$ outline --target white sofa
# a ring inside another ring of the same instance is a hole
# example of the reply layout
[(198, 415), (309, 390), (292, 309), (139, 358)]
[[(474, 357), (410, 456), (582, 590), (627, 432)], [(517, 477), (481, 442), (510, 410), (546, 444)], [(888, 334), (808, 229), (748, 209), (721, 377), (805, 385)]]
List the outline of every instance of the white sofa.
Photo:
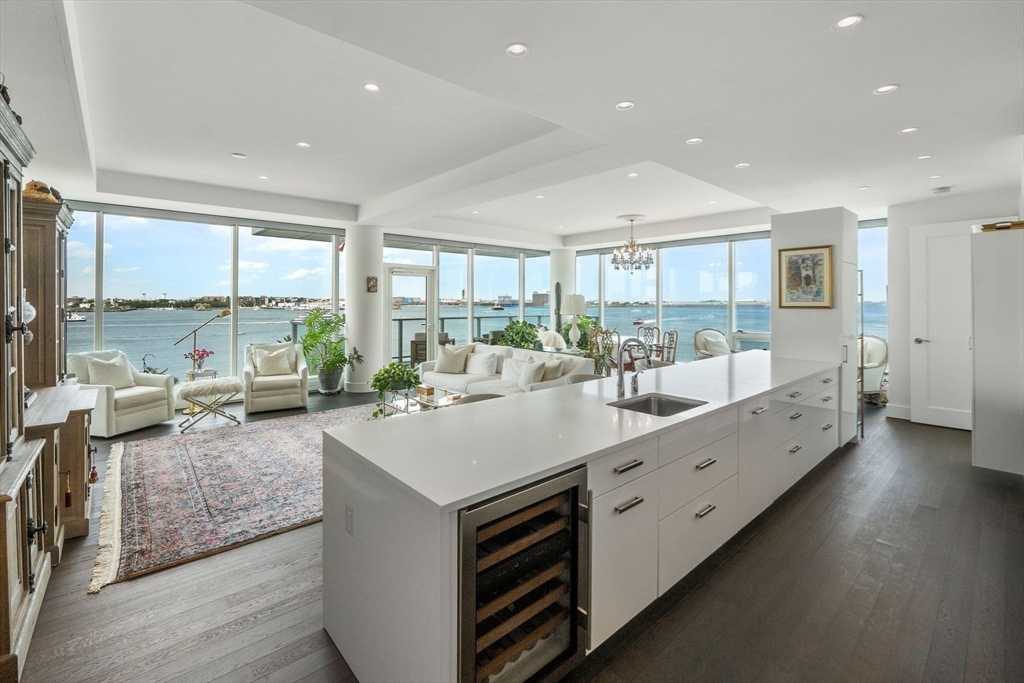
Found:
[[(461, 373), (440, 373), (434, 371), (435, 361), (423, 362), (420, 367), (421, 381), (427, 385), (470, 395), (479, 394), (493, 394), (508, 395), (545, 389), (565, 385), (565, 378), (570, 375), (593, 372), (593, 361), (586, 357), (535, 351), (531, 350), (481, 344), (473, 344), (472, 354), (493, 354), (497, 356), (497, 367), (494, 375), (481, 375)], [(520, 387), (518, 382), (502, 379), (503, 364), (509, 360), (522, 360), (545, 361), (553, 358), (565, 361), (561, 374), (557, 378)]]
[(170, 420), (175, 418), (173, 398), (174, 376), (141, 373), (132, 366), (131, 371), (135, 386), (115, 390), (113, 386), (90, 384), (88, 357), (110, 361), (123, 352), (117, 349), (67, 354), (68, 372), (76, 374), (80, 387), (98, 390), (97, 408), (93, 411), (91, 434), (102, 437), (110, 437)]
[[(246, 414), (257, 412), (306, 407), (308, 400), (308, 368), (304, 355), (296, 344), (286, 342), (274, 344), (252, 344), (244, 346), (244, 366), (243, 373), (244, 395), (244, 410)], [(253, 362), (253, 353), (255, 349), (261, 349), (271, 352), (290, 347), (289, 362), (292, 372), (284, 375), (258, 375)]]

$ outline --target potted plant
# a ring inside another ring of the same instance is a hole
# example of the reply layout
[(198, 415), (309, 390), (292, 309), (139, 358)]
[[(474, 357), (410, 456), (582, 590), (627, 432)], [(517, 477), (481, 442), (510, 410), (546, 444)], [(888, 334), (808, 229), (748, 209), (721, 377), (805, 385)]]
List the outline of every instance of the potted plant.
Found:
[(413, 367), (399, 363), (389, 363), (374, 374), (371, 380), (371, 387), (377, 391), (378, 401), (378, 407), (373, 414), (373, 418), (384, 417), (384, 409), (385, 391), (395, 392), (412, 389), (420, 383), (420, 376)]
[(506, 327), (502, 336), (498, 341), (498, 345), (529, 349), (534, 349), (536, 344), (539, 340), (539, 334), (537, 328), (530, 323), (523, 321), (517, 321), (511, 323)]
[[(589, 329), (598, 323), (595, 319), (585, 316), (580, 316), (577, 320), (577, 326), (580, 332), (579, 348), (584, 349), (588, 348), (589, 342)], [(571, 322), (566, 322), (559, 331), (564, 340), (571, 346), (571, 341), (569, 335), (571, 328)]]
[(345, 325), (345, 318), (321, 308), (312, 310), (303, 322), (306, 329), (299, 342), (310, 366), (316, 369), (320, 387), (319, 391), (323, 394), (334, 394), (340, 392), (342, 375), (346, 366), (353, 363), (362, 364), (363, 358), (355, 348), (347, 354), (345, 348), (345, 337), (341, 333)]

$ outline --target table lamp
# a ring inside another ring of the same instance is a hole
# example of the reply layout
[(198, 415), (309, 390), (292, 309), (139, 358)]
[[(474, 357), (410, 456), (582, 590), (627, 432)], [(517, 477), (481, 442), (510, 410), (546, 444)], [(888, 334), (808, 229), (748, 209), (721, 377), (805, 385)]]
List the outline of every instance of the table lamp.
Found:
[(560, 311), (562, 315), (572, 316), (571, 328), (569, 334), (569, 338), (571, 342), (573, 350), (580, 351), (578, 343), (580, 338), (580, 331), (577, 325), (578, 317), (587, 314), (585, 296), (577, 294), (572, 294), (565, 297)]

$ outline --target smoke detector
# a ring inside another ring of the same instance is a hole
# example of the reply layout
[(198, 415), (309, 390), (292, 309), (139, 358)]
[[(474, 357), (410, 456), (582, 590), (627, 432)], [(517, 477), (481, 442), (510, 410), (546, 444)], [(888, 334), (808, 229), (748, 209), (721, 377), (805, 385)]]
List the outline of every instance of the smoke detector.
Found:
[(932, 189), (933, 193), (937, 195), (942, 195), (951, 192), (951, 186), (942, 186)]

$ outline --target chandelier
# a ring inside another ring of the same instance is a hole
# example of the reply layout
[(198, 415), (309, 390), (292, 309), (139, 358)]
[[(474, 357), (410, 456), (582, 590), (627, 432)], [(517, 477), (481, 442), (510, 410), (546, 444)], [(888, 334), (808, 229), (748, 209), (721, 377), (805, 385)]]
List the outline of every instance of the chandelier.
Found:
[(635, 221), (643, 220), (647, 217), (641, 214), (628, 214), (616, 217), (620, 220), (628, 220), (630, 224), (629, 240), (621, 247), (613, 251), (611, 262), (616, 270), (625, 270), (630, 272), (650, 269), (654, 261), (653, 253), (650, 247), (645, 248), (637, 244), (633, 235), (633, 226)]

